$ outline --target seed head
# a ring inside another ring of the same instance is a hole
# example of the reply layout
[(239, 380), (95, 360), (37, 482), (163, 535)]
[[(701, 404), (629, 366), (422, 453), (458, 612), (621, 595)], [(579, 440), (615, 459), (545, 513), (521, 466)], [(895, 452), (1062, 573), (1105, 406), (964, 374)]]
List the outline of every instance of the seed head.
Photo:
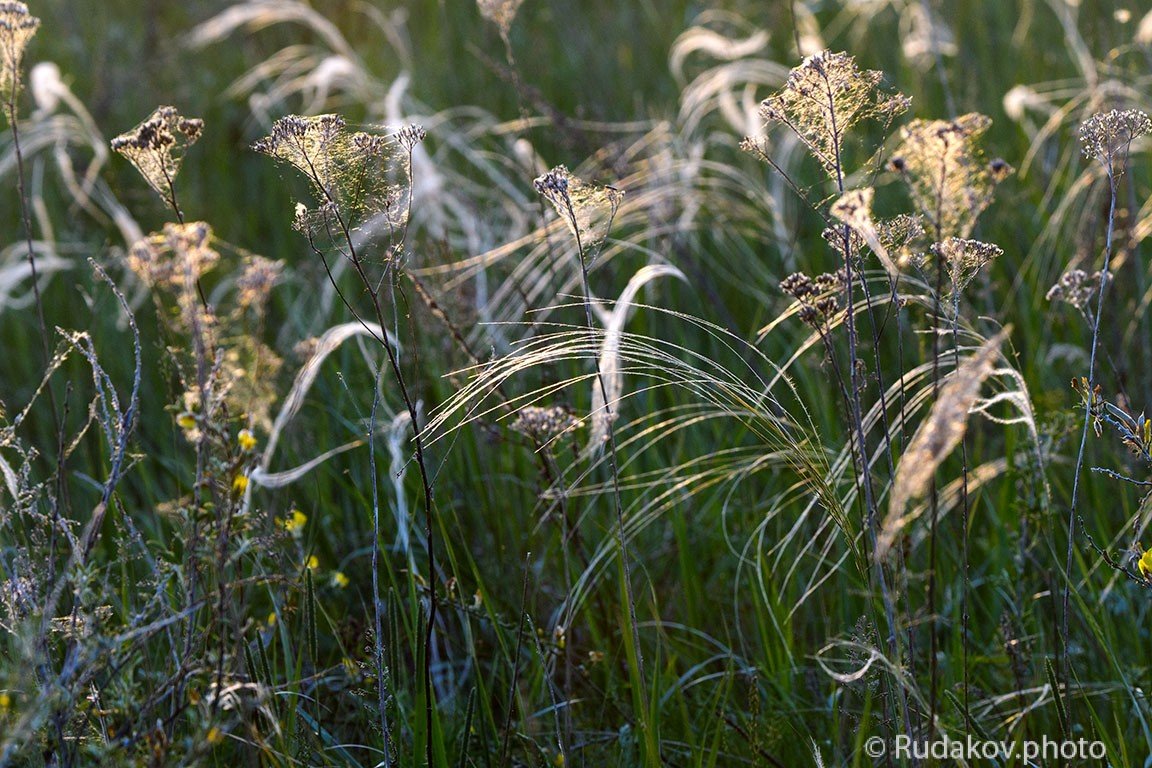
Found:
[(1110, 111), (1093, 115), (1081, 127), (1079, 134), (1082, 150), (1086, 157), (1093, 158), (1110, 167), (1120, 155), (1126, 154), (1131, 143), (1138, 138), (1152, 131), (1152, 121), (1146, 113), (1137, 109), (1128, 109)]
[(578, 421), (569, 409), (563, 406), (555, 406), (546, 408), (534, 406), (527, 406), (519, 410), (516, 418), (511, 425), (511, 429), (541, 443), (545, 443), (557, 436), (573, 429), (578, 425)]
[(8, 104), (16, 97), (20, 83), (20, 74), (24, 52), (27, 45), (36, 32), (40, 24), (40, 19), (29, 14), (28, 7), (22, 2), (0, 2), (0, 100)]
[(1046, 295), (1046, 299), (1052, 302), (1065, 302), (1081, 312), (1086, 309), (1091, 298), (1098, 289), (1102, 275), (1100, 271), (1090, 274), (1080, 269), (1074, 269), (1063, 274), (1058, 282), (1050, 288)]
[(166, 203), (173, 204), (173, 184), (180, 169), (186, 150), (200, 138), (203, 130), (203, 120), (183, 117), (173, 106), (161, 106), (135, 128), (118, 136), (111, 141), (111, 148), (125, 157), (133, 164), (152, 188)]
[(900, 94), (881, 91), (878, 87), (884, 75), (879, 71), (859, 69), (853, 57), (842, 52), (823, 51), (810, 57), (791, 71), (784, 88), (761, 103), (760, 116), (768, 124), (783, 123), (793, 130), (827, 171), (832, 175), (840, 168), (842, 145), (845, 137), (855, 125), (866, 119), (876, 119), (885, 123), (906, 109), (909, 103), (908, 99)]

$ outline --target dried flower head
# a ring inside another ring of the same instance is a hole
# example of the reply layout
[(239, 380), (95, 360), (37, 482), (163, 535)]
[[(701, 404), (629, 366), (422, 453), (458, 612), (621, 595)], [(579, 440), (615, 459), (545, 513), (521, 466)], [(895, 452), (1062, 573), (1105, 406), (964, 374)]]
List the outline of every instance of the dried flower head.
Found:
[(400, 145), (410, 152), (420, 143), (425, 139), (427, 134), (425, 129), (419, 125), (407, 125), (399, 130), (395, 136)]
[(502, 37), (507, 40), (511, 26), (523, 0), (477, 0), (477, 7), (482, 17), (495, 24), (498, 28)]
[(175, 108), (170, 106), (160, 106), (148, 118), (131, 130), (118, 136), (111, 141), (111, 147), (130, 161), (153, 189), (167, 203), (176, 209), (173, 185), (182, 163), (186, 150), (198, 140), (203, 130), (203, 120), (182, 117)]
[(984, 162), (978, 141), (992, 122), (987, 116), (971, 112), (954, 120), (915, 120), (901, 130), (901, 143), (891, 165), (906, 181), (917, 209), (932, 226), (938, 240), (947, 236), (966, 237), (970, 234), (978, 216), (991, 203), (995, 183), (1011, 172), (1007, 164), (992, 166)]
[(842, 174), (841, 153), (845, 137), (854, 126), (866, 119), (878, 119), (885, 123), (908, 108), (909, 100), (901, 94), (882, 91), (879, 86), (884, 74), (878, 71), (858, 69), (853, 57), (847, 54), (824, 51), (807, 58), (802, 64), (791, 71), (784, 88), (761, 103), (760, 114), (766, 123), (783, 123), (793, 130), (830, 175)]
[(236, 283), (237, 291), (237, 302), (241, 308), (262, 308), (266, 302), (273, 286), (279, 278), (284, 268), (284, 262), (271, 260), (262, 256), (257, 255), (250, 257)]
[(1129, 147), (1134, 140), (1152, 131), (1152, 121), (1146, 113), (1137, 109), (1128, 109), (1110, 111), (1093, 115), (1081, 126), (1079, 134), (1082, 150), (1086, 157), (1093, 158), (1111, 168), (1116, 160), (1127, 154)]
[(1079, 311), (1085, 311), (1091, 298), (1098, 290), (1102, 274), (1100, 271), (1090, 274), (1080, 269), (1074, 269), (1064, 273), (1058, 282), (1050, 288), (1046, 295), (1046, 299), (1050, 301), (1067, 303)]
[(841, 295), (848, 285), (848, 272), (844, 267), (833, 272), (820, 274), (813, 278), (803, 273), (793, 273), (780, 282), (781, 290), (796, 299), (800, 305), (798, 316), (803, 323), (818, 329), (824, 327), (829, 319), (837, 314), (841, 308)]
[(544, 443), (559, 435), (576, 428), (578, 421), (569, 409), (563, 406), (555, 406), (546, 408), (534, 406), (527, 406), (520, 409), (516, 418), (510, 426), (512, 430), (524, 435), (537, 442)]
[[(897, 280), (899, 272), (880, 236), (872, 217), (873, 187), (847, 191), (831, 205), (830, 212), (832, 216), (844, 222), (870, 249), (878, 258), (891, 280)], [(853, 247), (852, 252), (858, 252), (859, 248)], [(842, 255), (848, 250), (841, 248)]]
[(624, 192), (614, 187), (590, 184), (571, 174), (563, 164), (534, 179), (534, 187), (554, 208), (576, 238), (582, 250), (582, 255), (595, 254), (606, 237), (623, 197)]
[[(7, 105), (12, 104), (19, 90), (22, 61), (26, 46), (37, 30), (41, 20), (31, 15), (26, 4), (22, 2), (0, 2), (0, 99)], [(5, 109), (5, 115), (10, 111)]]
[(297, 204), (293, 227), (308, 234), (329, 229), (339, 222), (337, 229), (351, 229), (371, 222), (390, 228), (400, 228), (407, 221), (410, 186), (407, 176), (407, 154), (424, 133), (418, 126), (404, 129), (392, 136), (362, 132), (348, 132), (343, 118), (333, 113), (309, 117), (290, 115), (276, 121), (269, 136), (254, 142), (253, 149), (290, 165), (303, 174), (313, 186), (318, 207), (312, 211), (302, 204)]
[(995, 245), (975, 240), (951, 237), (930, 247), (929, 254), (923, 255), (917, 260), (917, 267), (934, 278), (936, 269), (941, 269), (948, 279), (949, 285), (948, 298), (955, 298), (988, 263), (1003, 254), (1003, 250)]
[(212, 248), (212, 230), (206, 222), (192, 222), (187, 224), (167, 223), (162, 232), (152, 234), (130, 247), (126, 263), (134, 273), (152, 287), (176, 288), (186, 290), (219, 261), (219, 253)]

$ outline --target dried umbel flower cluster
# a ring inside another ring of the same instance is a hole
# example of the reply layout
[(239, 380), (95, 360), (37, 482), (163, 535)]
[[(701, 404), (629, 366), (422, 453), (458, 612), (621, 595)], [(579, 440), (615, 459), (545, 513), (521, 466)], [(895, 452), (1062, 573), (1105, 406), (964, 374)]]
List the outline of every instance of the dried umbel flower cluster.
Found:
[(595, 251), (606, 238), (624, 193), (615, 187), (590, 184), (571, 174), (563, 164), (534, 179), (534, 188), (550, 203), (578, 240), (584, 254)]
[(285, 266), (283, 261), (275, 261), (259, 255), (250, 258), (245, 265), (243, 270), (236, 283), (238, 305), (242, 308), (254, 308), (258, 310), (262, 309), (266, 302), (274, 285), (279, 278)]
[[(829, 211), (832, 216), (844, 222), (856, 237), (848, 236), (848, 245), (853, 253), (859, 253), (859, 248), (854, 242), (857, 238), (867, 244), (880, 261), (891, 280), (895, 281), (899, 275), (898, 267), (892, 259), (886, 246), (881, 240), (880, 233), (872, 217), (873, 187), (854, 190), (850, 190), (833, 203)], [(849, 248), (842, 241), (839, 249), (842, 255), (848, 255)], [(828, 233), (825, 237), (832, 237), (833, 233)]]
[(901, 130), (901, 143), (889, 166), (907, 182), (915, 206), (932, 228), (937, 240), (949, 236), (966, 237), (970, 234), (978, 217), (991, 202), (995, 185), (1013, 171), (1002, 159), (985, 163), (978, 141), (992, 123), (985, 115), (970, 113), (953, 120), (915, 120)]
[(563, 406), (555, 406), (546, 408), (534, 406), (526, 406), (519, 411), (516, 418), (510, 426), (512, 430), (524, 435), (537, 442), (544, 443), (564, 433), (573, 429), (578, 425), (578, 421), (569, 409)]
[[(0, 2), (0, 98), (6, 106), (12, 104), (19, 89), (22, 60), (26, 46), (37, 30), (41, 21), (30, 14), (27, 5), (21, 2)], [(4, 109), (6, 115), (10, 110)]]
[(219, 254), (212, 246), (212, 228), (205, 222), (193, 222), (185, 224), (166, 224), (162, 232), (152, 234), (131, 246), (127, 258), (127, 266), (151, 287), (186, 289), (191, 286), (205, 273), (212, 269), (219, 260)]
[(1126, 153), (1134, 140), (1152, 131), (1152, 121), (1145, 112), (1135, 109), (1127, 109), (1095, 114), (1082, 125), (1079, 132), (1080, 143), (1085, 156), (1099, 161), (1109, 168), (1113, 167), (1114, 162)]
[(253, 146), (254, 150), (291, 165), (303, 174), (313, 185), (318, 207), (310, 210), (302, 204), (297, 205), (293, 226), (306, 233), (314, 233), (320, 227), (350, 230), (371, 220), (387, 227), (399, 228), (407, 221), (410, 186), (408, 179), (410, 153), (425, 136), (424, 130), (417, 126), (406, 127), (393, 136), (360, 132), (348, 132), (344, 118), (333, 113), (309, 117), (290, 115), (276, 121), (269, 136), (258, 140)]
[(761, 103), (760, 114), (767, 124), (783, 123), (795, 132), (830, 175), (844, 174), (840, 156), (846, 134), (857, 124), (866, 119), (877, 119), (885, 123), (908, 108), (909, 100), (901, 94), (884, 92), (878, 87), (884, 75), (878, 71), (858, 69), (853, 57), (845, 53), (823, 51), (808, 58), (791, 72), (784, 88)]
[(813, 278), (798, 272), (787, 276), (780, 284), (780, 289), (798, 301), (801, 305), (798, 315), (802, 322), (817, 329), (823, 328), (829, 319), (841, 310), (840, 296), (848, 284), (848, 271), (842, 268), (834, 272), (820, 274)]
[(503, 37), (507, 39), (511, 26), (523, 0), (477, 0), (477, 7), (482, 17), (495, 24)]
[(200, 138), (203, 130), (203, 120), (183, 117), (173, 106), (161, 106), (135, 128), (118, 136), (111, 141), (112, 149), (124, 156), (133, 164), (152, 188), (167, 202), (175, 208), (173, 184), (180, 169), (186, 150)]
[[(848, 242), (849, 251), (857, 259), (866, 245), (872, 248), (877, 245), (884, 250), (898, 269), (904, 267), (913, 262), (924, 249), (926, 235), (921, 217), (917, 215), (901, 214), (890, 219), (872, 220), (871, 224), (875, 231), (876, 244), (869, 244), (857, 229), (851, 227)], [(841, 257), (845, 257), (845, 240), (843, 227), (827, 227), (822, 232), (822, 237)]]
[(932, 273), (937, 269), (942, 270), (948, 278), (950, 289), (948, 295), (953, 298), (965, 289), (974, 277), (989, 263), (1003, 254), (1003, 250), (999, 246), (975, 240), (951, 237), (930, 246), (930, 255), (923, 256), (918, 265), (926, 272)]
[(1098, 271), (1090, 274), (1080, 269), (1074, 269), (1063, 274), (1058, 282), (1050, 288), (1046, 295), (1046, 299), (1053, 302), (1062, 302), (1070, 305), (1079, 311), (1085, 311), (1091, 298), (1099, 288), (1102, 273)]

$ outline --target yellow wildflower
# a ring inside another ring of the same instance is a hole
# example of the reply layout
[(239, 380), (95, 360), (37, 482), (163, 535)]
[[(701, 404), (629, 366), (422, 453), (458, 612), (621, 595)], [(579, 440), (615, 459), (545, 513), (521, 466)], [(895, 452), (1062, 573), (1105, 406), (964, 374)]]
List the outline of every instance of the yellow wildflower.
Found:
[(241, 449), (246, 452), (253, 450), (257, 444), (257, 440), (250, 429), (242, 429), (238, 434), (237, 441)]
[(223, 735), (219, 728), (212, 726), (206, 734), (206, 740), (209, 745), (215, 745), (219, 743), (223, 740)]
[(306, 514), (297, 509), (293, 508), (288, 519), (283, 522), (284, 530), (296, 536), (301, 535), (303, 528), (307, 522), (308, 518)]
[(232, 488), (233, 492), (238, 495), (243, 494), (246, 490), (248, 486), (249, 480), (247, 476), (243, 474), (239, 474), (233, 479)]
[(6, 712), (10, 709), (12, 702), (11, 696), (8, 693), (4, 692), (0, 694), (0, 713)]
[(341, 589), (347, 587), (350, 582), (349, 578), (341, 571), (335, 571), (331, 577), (331, 581), (334, 586)]
[(307, 558), (304, 566), (310, 570), (316, 570), (319, 566), (319, 561), (316, 555), (312, 555)]
[(177, 420), (178, 426), (187, 431), (196, 428), (196, 418), (193, 413), (186, 411), (178, 415)]
[(269, 627), (274, 626), (277, 622), (277, 615), (275, 611), (270, 612), (267, 618), (266, 623)]
[(1149, 549), (1142, 554), (1137, 564), (1139, 570), (1142, 576), (1146, 579), (1152, 579), (1152, 549)]

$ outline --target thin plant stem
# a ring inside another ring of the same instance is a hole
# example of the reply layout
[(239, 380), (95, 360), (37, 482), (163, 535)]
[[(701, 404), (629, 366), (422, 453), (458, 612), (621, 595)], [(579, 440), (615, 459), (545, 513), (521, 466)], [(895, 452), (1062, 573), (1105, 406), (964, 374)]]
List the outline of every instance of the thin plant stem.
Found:
[[(1062, 643), (1061, 674), (1065, 687), (1064, 699), (1070, 726), (1072, 721), (1071, 698), (1067, 695), (1071, 682), (1071, 664), (1068, 650), (1070, 599), (1075, 536), (1075, 526), (1078, 515), (1079, 489), (1089, 427), (1092, 420), (1090, 399), (1086, 399), (1083, 424), (1074, 472), (1068, 522), (1068, 536), (1061, 604), (1060, 634)], [(1095, 316), (1093, 320), (1088, 373), (1088, 390), (1094, 386), (1100, 324), (1103, 311), (1105, 293), (1109, 280), (1109, 270), (1112, 253), (1117, 195), (1117, 183), (1113, 158), (1109, 155), (1106, 169), (1109, 186), (1109, 208), (1106, 232), (1105, 250), (1101, 269)]]

